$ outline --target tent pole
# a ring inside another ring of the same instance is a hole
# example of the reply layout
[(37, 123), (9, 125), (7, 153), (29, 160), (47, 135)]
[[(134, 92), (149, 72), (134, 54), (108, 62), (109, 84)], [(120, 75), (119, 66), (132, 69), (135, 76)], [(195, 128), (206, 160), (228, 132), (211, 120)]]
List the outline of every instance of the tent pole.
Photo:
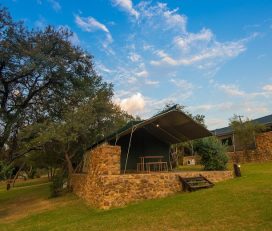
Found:
[(119, 138), (119, 136), (117, 134), (116, 136), (115, 139), (116, 137), (115, 142), (115, 147)]
[(171, 171), (172, 171), (172, 166), (171, 159), (170, 154), (171, 156), (171, 146), (169, 149), (169, 163)]
[(136, 130), (137, 126), (138, 125), (134, 126), (133, 126), (131, 131), (129, 143), (128, 149), (126, 157), (125, 167), (124, 170), (124, 174), (125, 174), (127, 169), (127, 165), (128, 157), (131, 145), (132, 137), (134, 131)]

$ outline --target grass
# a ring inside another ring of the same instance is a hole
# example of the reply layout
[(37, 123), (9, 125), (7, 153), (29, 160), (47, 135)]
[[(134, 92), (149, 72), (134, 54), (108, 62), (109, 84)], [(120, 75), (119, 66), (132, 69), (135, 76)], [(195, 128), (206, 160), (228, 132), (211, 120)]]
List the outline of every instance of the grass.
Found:
[[(6, 192), (2, 186), (0, 189), (0, 229), (3, 230), (150, 230), (265, 230), (272, 230), (272, 163), (265, 163), (261, 164), (250, 164), (242, 165), (242, 177), (230, 180), (216, 184), (214, 188), (190, 193), (179, 193), (173, 196), (166, 198), (154, 200), (150, 200), (130, 205), (124, 208), (113, 209), (108, 211), (97, 210), (89, 207), (82, 201), (72, 194), (56, 199), (48, 199), (48, 184), (36, 184), (14, 188), (10, 192)], [(16, 204), (18, 212), (24, 214), (24, 216), (6, 218), (10, 215), (1, 213), (1, 210), (10, 212), (11, 204)], [(29, 203), (36, 204), (38, 201), (52, 205), (44, 208), (40, 206), (40, 209), (33, 210), (29, 209)]]

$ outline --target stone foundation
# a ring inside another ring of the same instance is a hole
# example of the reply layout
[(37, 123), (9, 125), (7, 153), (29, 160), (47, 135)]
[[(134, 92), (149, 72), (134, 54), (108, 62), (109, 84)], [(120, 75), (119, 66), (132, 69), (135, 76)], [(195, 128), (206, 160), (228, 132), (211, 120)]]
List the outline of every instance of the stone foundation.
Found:
[(238, 154), (239, 162), (243, 163), (250, 162), (257, 162), (272, 161), (272, 131), (269, 132), (261, 133), (256, 136), (256, 149), (252, 150), (248, 150), (246, 154), (244, 151), (242, 151), (230, 152), (227, 153), (229, 157), (230, 161), (235, 161), (235, 156), (237, 156)]
[(88, 155), (84, 168), (87, 172), (84, 174), (74, 174), (72, 178), (73, 191), (80, 197), (84, 199), (89, 204), (98, 208), (106, 209), (123, 206), (129, 203), (147, 199), (160, 198), (182, 191), (182, 186), (177, 176), (186, 177), (198, 176), (201, 174), (213, 182), (217, 182), (229, 179), (233, 177), (232, 171), (215, 171), (183, 172), (159, 172), (147, 174), (120, 174), (120, 147), (114, 146), (103, 145), (91, 151)]
[(264, 161), (268, 161), (272, 160), (272, 131), (268, 132), (267, 132), (259, 134), (256, 138), (257, 152), (259, 153), (260, 157), (260, 159)]

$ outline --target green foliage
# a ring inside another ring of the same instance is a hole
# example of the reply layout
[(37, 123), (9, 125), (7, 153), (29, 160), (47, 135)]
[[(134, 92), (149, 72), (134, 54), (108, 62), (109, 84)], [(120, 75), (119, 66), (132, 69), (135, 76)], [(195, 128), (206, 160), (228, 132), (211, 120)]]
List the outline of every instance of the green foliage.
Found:
[(244, 150), (245, 151), (247, 151), (253, 145), (255, 145), (255, 136), (262, 131), (265, 130), (265, 126), (261, 124), (257, 123), (254, 123), (248, 119), (247, 117), (245, 121), (242, 121), (240, 116), (236, 115), (234, 115), (230, 120), (230, 125), (232, 128), (234, 132), (235, 136)]
[(1, 161), (0, 162), (0, 180), (7, 180), (10, 176), (13, 170), (13, 167), (11, 165), (7, 165), (5, 162)]
[[(48, 26), (43, 29), (36, 29), (30, 30), (21, 22), (15, 22), (10, 15), (7, 9), (0, 6), (0, 74), (1, 78), (0, 85), (0, 119), (1, 123), (0, 134), (0, 158), (4, 156), (3, 153), (5, 150), (5, 158), (9, 160), (40, 147), (30, 147), (22, 150), (17, 136), (23, 127), (37, 123), (43, 123), (46, 121), (61, 123), (64, 117), (70, 109), (77, 110), (77, 108), (89, 100), (96, 99), (98, 95), (103, 95), (106, 100), (110, 101), (113, 94), (112, 85), (102, 81), (102, 78), (95, 72), (93, 62), (93, 57), (80, 48), (73, 45), (70, 40), (73, 33), (65, 28)], [(71, 139), (73, 139), (75, 133), (71, 132)]]
[(48, 26), (43, 29), (37, 29), (29, 30), (22, 22), (14, 22), (7, 9), (0, 6), (0, 74), (1, 78), (0, 85), (0, 119), (1, 123), (0, 134), (0, 158), (8, 161), (22, 158), (26, 165), (26, 170), (37, 168), (58, 168), (66, 165), (70, 172), (79, 163), (86, 148), (129, 121), (133, 118), (112, 103), (113, 92), (112, 85), (104, 82), (94, 69), (93, 57), (80, 48), (73, 45), (70, 39), (73, 33), (65, 28)]
[(204, 169), (207, 170), (225, 170), (227, 166), (228, 158), (226, 154), (226, 148), (217, 138), (213, 137), (209, 137), (197, 141), (195, 145), (195, 149), (197, 153), (201, 156), (201, 164), (204, 165)]
[(65, 176), (64, 176), (63, 172), (59, 171), (61, 172), (58, 172), (54, 177), (53, 175), (52, 184), (50, 186), (50, 196), (53, 197), (57, 197), (61, 195), (64, 191), (64, 184), (66, 180)]

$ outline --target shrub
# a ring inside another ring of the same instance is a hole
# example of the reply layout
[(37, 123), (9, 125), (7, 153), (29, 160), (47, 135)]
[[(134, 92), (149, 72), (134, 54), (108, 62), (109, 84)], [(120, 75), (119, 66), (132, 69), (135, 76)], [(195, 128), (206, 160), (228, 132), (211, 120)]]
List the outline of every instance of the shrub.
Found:
[(13, 168), (11, 165), (7, 165), (7, 164), (1, 161), (0, 162), (0, 180), (4, 180), (8, 179), (11, 174), (12, 174)]
[(200, 141), (196, 142), (196, 146), (195, 149), (197, 152), (201, 157), (201, 164), (204, 165), (204, 170), (225, 170), (227, 165), (228, 159), (227, 155), (226, 154), (226, 146), (223, 145), (217, 138), (213, 137), (209, 137), (199, 140)]
[(64, 191), (64, 187), (63, 187), (66, 180), (64, 174), (61, 172), (57, 173), (54, 177), (53, 175), (52, 181), (52, 184), (50, 185), (51, 197), (57, 197), (61, 195)]

